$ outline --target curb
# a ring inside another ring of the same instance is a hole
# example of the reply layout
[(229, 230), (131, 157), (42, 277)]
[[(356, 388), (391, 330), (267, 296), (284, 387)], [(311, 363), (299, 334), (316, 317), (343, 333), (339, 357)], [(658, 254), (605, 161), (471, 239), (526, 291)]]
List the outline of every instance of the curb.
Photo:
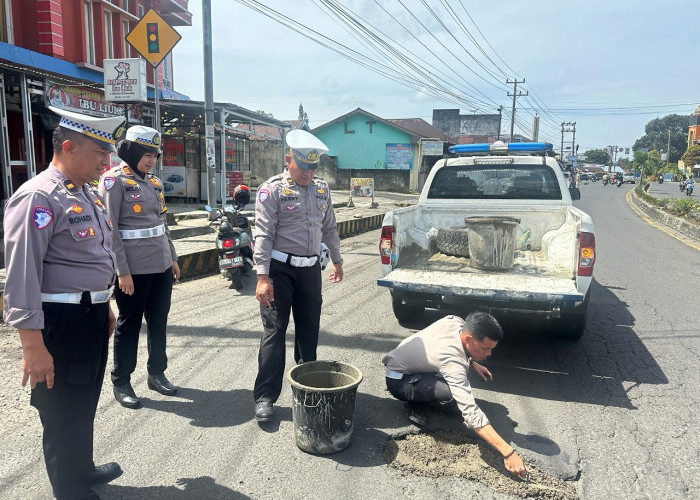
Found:
[(638, 197), (634, 189), (631, 192), (631, 200), (635, 206), (642, 210), (645, 214), (666, 226), (671, 228), (696, 241), (700, 241), (700, 226), (687, 221), (680, 217), (668, 213), (652, 205)]
[[(212, 243), (212, 248), (207, 250), (199, 251), (184, 255), (178, 257), (178, 264), (180, 267), (182, 279), (191, 278), (202, 275), (218, 272), (218, 253)], [(338, 236), (342, 239), (380, 228), (384, 219), (385, 213), (381, 213), (372, 216), (342, 221), (337, 223)]]

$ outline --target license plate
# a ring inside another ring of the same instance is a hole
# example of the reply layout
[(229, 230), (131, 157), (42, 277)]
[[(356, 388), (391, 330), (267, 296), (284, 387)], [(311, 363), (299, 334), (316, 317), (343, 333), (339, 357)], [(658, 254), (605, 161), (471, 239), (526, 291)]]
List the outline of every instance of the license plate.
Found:
[(237, 257), (219, 259), (219, 265), (220, 269), (225, 269), (235, 267), (239, 267), (243, 265), (243, 259), (242, 255)]

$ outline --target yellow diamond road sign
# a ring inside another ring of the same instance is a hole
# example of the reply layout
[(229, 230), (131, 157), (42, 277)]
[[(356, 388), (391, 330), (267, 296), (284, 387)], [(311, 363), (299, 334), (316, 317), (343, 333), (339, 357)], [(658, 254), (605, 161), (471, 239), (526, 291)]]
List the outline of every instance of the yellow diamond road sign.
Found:
[(126, 36), (126, 40), (130, 44), (155, 68), (181, 39), (181, 35), (173, 28), (153, 9), (149, 10)]

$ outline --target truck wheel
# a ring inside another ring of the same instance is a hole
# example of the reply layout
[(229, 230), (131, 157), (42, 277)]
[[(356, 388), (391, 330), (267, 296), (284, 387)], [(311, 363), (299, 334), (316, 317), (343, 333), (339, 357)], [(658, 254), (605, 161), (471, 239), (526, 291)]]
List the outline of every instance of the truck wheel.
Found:
[(576, 340), (581, 338), (584, 332), (587, 320), (587, 313), (589, 298), (587, 295), (582, 305), (574, 312), (562, 312), (561, 317), (553, 323), (554, 333), (557, 337)]
[(404, 305), (401, 298), (392, 295), (392, 306), (395, 316), (400, 324), (407, 323), (414, 323), (422, 320), (424, 315), (425, 310), (425, 306)]
[(437, 247), (440, 252), (449, 255), (465, 257), (469, 257), (468, 236), (467, 228), (460, 226), (438, 229), (437, 240)]

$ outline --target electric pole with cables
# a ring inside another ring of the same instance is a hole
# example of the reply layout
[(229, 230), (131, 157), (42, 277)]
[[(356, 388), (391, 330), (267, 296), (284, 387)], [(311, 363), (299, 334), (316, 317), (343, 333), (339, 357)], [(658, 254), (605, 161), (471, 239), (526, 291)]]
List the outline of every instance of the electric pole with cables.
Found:
[(507, 79), (506, 84), (513, 84), (514, 86), (513, 94), (507, 92), (507, 96), (513, 97), (512, 112), (511, 121), (510, 138), (509, 142), (513, 142), (514, 128), (515, 119), (516, 101), (516, 97), (526, 96), (530, 94), (527, 90), (524, 94), (520, 91), (518, 93), (517, 88), (518, 83), (525, 83), (525, 79), (519, 81), (516, 79), (512, 81)]

